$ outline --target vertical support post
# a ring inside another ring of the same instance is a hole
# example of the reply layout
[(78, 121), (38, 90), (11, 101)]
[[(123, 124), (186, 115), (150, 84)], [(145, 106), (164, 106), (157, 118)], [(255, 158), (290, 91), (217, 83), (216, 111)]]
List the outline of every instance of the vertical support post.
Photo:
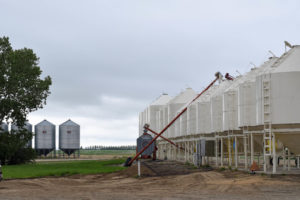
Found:
[(174, 157), (175, 153), (175, 148), (173, 147), (176, 147), (172, 145), (170, 146), (172, 150), (171, 149), (172, 156), (172, 160), (175, 160), (175, 155)]
[(247, 141), (246, 134), (243, 139), (244, 139), (244, 158), (245, 170), (249, 169), (248, 168), (248, 164), (247, 160), (248, 162), (247, 153)]
[(180, 150), (178, 152), (178, 158), (181, 162), (182, 161), (182, 157), (184, 156), (182, 156), (183, 154), (182, 148), (183, 150), (182, 142), (179, 142)]
[(138, 177), (142, 176), (141, 175), (141, 169), (140, 164), (140, 160), (138, 160)]
[[(178, 160), (177, 156), (178, 152), (178, 148), (175, 148), (175, 160), (177, 161)], [(178, 145), (176, 142), (174, 143), (177, 145)]]
[(232, 165), (232, 161), (231, 146), (231, 138), (230, 137), (226, 138), (228, 139), (228, 153), (229, 157), (228, 155), (229, 164), (230, 168)]
[(191, 142), (187, 141), (187, 162), (190, 162), (190, 143)]
[(218, 167), (218, 138), (216, 138), (215, 141), (215, 149), (216, 163), (216, 167)]
[(170, 160), (173, 160), (173, 146), (171, 145), (169, 145), (170, 153)]
[(283, 170), (286, 170), (286, 152), (284, 146), (283, 149)]
[(198, 167), (199, 165), (198, 166), (198, 161), (197, 148), (197, 138), (194, 142), (194, 148), (195, 152), (194, 152), (197, 165)]
[(189, 161), (191, 164), (192, 160), (193, 151), (192, 148), (192, 143), (193, 142), (189, 141)]
[(185, 163), (187, 160), (187, 142), (185, 142)]
[(265, 156), (266, 152), (266, 149), (265, 144), (266, 140), (264, 139), (266, 135), (264, 132), (263, 137), (263, 166), (265, 174), (267, 171), (267, 165), (266, 161), (267, 163), (266, 154)]
[(165, 145), (165, 159), (164, 157), (165, 160), (170, 159), (168, 157), (168, 153), (167, 142)]
[(235, 168), (238, 168), (238, 151), (237, 140), (237, 136), (235, 136)]
[(297, 166), (298, 170), (300, 167), (300, 162), (299, 164), (300, 158), (299, 160), (300, 157), (298, 155), (297, 160)]
[(288, 171), (290, 171), (290, 150), (288, 148)]
[(167, 156), (171, 159), (169, 160), (172, 160), (172, 146), (169, 144), (167, 144), (168, 148), (168, 152), (169, 156)]
[(221, 167), (223, 167), (223, 138), (221, 138), (221, 158), (220, 159), (221, 163)]
[(253, 136), (254, 138), (253, 133), (250, 134), (251, 142), (251, 159), (249, 160), (251, 160), (250, 164), (252, 165), (254, 161), (254, 145)]
[(273, 157), (273, 174), (275, 174), (277, 169), (277, 162), (276, 149), (275, 142), (276, 140), (275, 135), (276, 134), (272, 133), (272, 143)]

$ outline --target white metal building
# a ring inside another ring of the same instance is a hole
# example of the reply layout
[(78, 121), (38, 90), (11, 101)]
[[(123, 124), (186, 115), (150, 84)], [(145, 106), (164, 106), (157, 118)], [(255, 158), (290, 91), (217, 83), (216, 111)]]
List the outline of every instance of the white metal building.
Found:
[[(257, 163), (261, 170), (270, 173), (299, 171), (300, 141), (300, 94), (299, 90), (300, 82), (300, 46), (294, 46), (280, 57), (271, 57), (260, 66), (254, 68), (250, 71), (231, 80), (222, 80), (217, 84), (208, 89), (200, 98), (188, 106), (187, 110), (163, 135), (185, 149), (181, 150), (163, 140), (158, 141), (158, 157), (193, 163), (198, 159), (199, 140), (214, 141), (214, 156), (201, 155), (202, 162), (218, 167), (227, 166), (248, 170), (253, 162)], [(150, 111), (152, 103), (146, 110), (147, 116), (140, 114), (140, 133), (145, 122), (149, 123), (152, 128), (159, 132), (196, 96), (196, 92), (189, 88), (177, 96), (154, 109), (154, 113)]]

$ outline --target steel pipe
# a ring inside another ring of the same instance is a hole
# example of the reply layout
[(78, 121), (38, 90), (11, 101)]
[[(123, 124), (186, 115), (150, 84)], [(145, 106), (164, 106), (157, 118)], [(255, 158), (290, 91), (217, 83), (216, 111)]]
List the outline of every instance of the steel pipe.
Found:
[(169, 124), (157, 135), (139, 152), (136, 154), (134, 158), (130, 160), (130, 161), (127, 165), (127, 166), (131, 166), (131, 165), (146, 149), (159, 137), (177, 120), (187, 109), (189, 105), (193, 103), (196, 100), (205, 92), (218, 80), (220, 79), (221, 75), (220, 71), (215, 74), (216, 78), (200, 93), (184, 108)]

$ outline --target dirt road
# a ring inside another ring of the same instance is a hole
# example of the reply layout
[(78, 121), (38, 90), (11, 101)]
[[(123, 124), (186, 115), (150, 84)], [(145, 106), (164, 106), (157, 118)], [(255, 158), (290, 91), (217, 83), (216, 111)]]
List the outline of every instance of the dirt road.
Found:
[(148, 163), (142, 165), (142, 172), (145, 176), (141, 178), (135, 178), (137, 167), (133, 166), (123, 171), (111, 174), (89, 175), (82, 176), (78, 175), (69, 177), (14, 180), (5, 181), (0, 183), (0, 199), (63, 199), (65, 200), (82, 199), (86, 200), (91, 199), (166, 199), (254, 199), (300, 199), (300, 176), (280, 176), (271, 178), (266, 176), (257, 175), (253, 176), (242, 172), (218, 171), (210, 171), (210, 169), (204, 169), (200, 170), (181, 164), (173, 162), (157, 162), (155, 163)]

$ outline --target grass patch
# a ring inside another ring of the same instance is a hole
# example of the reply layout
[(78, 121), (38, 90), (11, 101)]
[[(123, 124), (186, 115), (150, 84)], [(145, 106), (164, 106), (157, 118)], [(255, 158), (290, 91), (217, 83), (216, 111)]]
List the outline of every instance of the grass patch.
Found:
[(136, 153), (136, 151), (134, 150), (80, 150), (80, 155), (131, 155)]
[(77, 174), (88, 174), (109, 173), (119, 171), (126, 167), (120, 166), (126, 161), (123, 159), (114, 159), (116, 160), (96, 161), (78, 161), (50, 162), (34, 163), (19, 165), (7, 165), (2, 167), (4, 179), (30, 178), (33, 178), (49, 176), (65, 176)]

